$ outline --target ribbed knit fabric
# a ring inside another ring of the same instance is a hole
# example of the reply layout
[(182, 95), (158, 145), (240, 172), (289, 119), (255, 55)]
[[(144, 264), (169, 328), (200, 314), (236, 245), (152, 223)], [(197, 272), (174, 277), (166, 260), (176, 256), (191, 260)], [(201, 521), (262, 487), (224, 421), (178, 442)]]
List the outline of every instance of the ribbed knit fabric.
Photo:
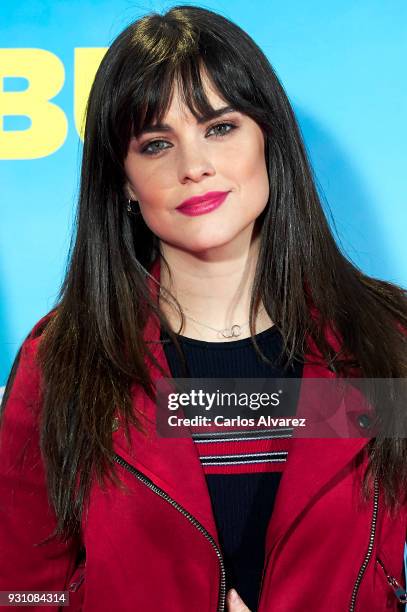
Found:
[[(221, 432), (218, 427), (216, 432), (194, 433), (193, 435), (205, 474), (225, 563), (227, 589), (235, 587), (252, 612), (256, 612), (264, 558), (265, 533), (270, 519), (282, 472), (287, 458), (292, 429), (268, 429), (227, 431)], [(285, 373), (278, 361), (283, 339), (275, 326), (256, 335), (256, 340), (262, 351), (272, 362), (273, 366), (263, 362), (256, 353), (250, 338), (221, 342), (209, 342), (178, 336), (186, 359), (187, 371), (183, 370), (176, 349), (168, 337), (162, 334), (167, 361), (173, 378), (272, 378), (302, 378), (302, 365), (297, 362)], [(296, 397), (291, 410), (294, 415), (296, 408)]]

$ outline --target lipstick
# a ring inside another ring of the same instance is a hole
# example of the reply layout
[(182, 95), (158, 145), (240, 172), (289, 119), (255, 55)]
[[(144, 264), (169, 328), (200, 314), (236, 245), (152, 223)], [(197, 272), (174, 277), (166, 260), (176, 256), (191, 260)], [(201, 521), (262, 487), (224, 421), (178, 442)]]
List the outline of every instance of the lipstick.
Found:
[(222, 192), (216, 191), (208, 192), (200, 196), (194, 196), (182, 202), (176, 209), (183, 214), (190, 216), (195, 216), (208, 213), (217, 208), (221, 205), (228, 195), (229, 191)]

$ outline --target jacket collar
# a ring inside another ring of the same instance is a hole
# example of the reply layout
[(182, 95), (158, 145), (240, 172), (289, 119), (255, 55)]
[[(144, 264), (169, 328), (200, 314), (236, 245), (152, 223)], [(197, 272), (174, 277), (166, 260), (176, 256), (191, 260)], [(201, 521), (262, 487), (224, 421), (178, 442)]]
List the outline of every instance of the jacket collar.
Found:
[[(115, 450), (131, 464), (147, 476), (202, 523), (205, 528), (219, 544), (217, 530), (205, 477), (193, 438), (159, 438), (156, 433), (156, 405), (137, 384), (133, 386), (133, 402), (136, 410), (142, 416), (147, 431), (146, 435), (131, 427), (130, 447), (125, 440), (123, 427), (113, 434)], [(283, 474), (268, 531), (266, 551), (281, 537), (306, 506), (335, 475), (353, 460), (355, 456), (368, 443), (368, 438), (326, 439), (307, 439), (294, 437), (290, 442), (288, 459)], [(170, 378), (171, 374), (161, 343), (159, 324), (150, 317), (145, 328), (145, 340), (150, 342), (154, 356)], [(334, 374), (322, 363), (311, 365), (306, 357), (303, 373), (303, 381), (314, 378), (336, 378)], [(151, 269), (152, 280), (148, 281), (154, 296), (158, 295), (156, 282), (160, 277), (159, 259)], [(305, 386), (302, 382), (298, 406), (298, 415), (305, 414), (307, 402), (303, 390)], [(154, 364), (149, 363), (153, 383), (163, 376)], [(348, 412), (349, 405), (343, 403), (344, 415)]]

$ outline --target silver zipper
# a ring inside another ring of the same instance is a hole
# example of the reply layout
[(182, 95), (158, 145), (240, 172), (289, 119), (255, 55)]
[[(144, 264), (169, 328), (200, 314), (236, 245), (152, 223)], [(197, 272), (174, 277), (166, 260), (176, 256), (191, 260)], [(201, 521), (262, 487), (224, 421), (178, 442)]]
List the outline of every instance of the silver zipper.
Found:
[(355, 582), (350, 603), (349, 612), (354, 612), (358, 592), (360, 585), (373, 551), (374, 540), (376, 531), (376, 527), (378, 511), (379, 491), (378, 481), (375, 477), (374, 484), (374, 492), (373, 509), (370, 532), (369, 542), (365, 557), (359, 570), (359, 572)]
[(225, 569), (222, 554), (214, 539), (201, 523), (180, 504), (172, 498), (162, 489), (156, 485), (146, 476), (129, 463), (119, 455), (114, 452), (113, 457), (116, 462), (130, 472), (141, 482), (163, 499), (169, 503), (184, 516), (199, 530), (210, 543), (214, 549), (219, 561), (220, 569), (220, 582), (217, 612), (224, 612), (225, 608), (226, 584)]

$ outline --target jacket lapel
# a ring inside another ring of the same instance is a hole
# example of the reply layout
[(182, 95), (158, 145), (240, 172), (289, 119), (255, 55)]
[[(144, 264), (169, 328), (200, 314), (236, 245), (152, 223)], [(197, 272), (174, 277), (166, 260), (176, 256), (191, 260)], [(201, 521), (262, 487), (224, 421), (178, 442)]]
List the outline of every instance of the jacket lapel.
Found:
[[(338, 395), (336, 415), (342, 422), (333, 427), (327, 420), (324, 431), (321, 425), (312, 433), (320, 432), (321, 437), (307, 437), (307, 428), (304, 432), (304, 437), (293, 437), (290, 442), (287, 462), (280, 483), (271, 519), (268, 527), (266, 539), (266, 555), (268, 555), (279, 539), (283, 536), (305, 509), (317, 496), (324, 486), (334, 479), (341, 470), (345, 468), (366, 445), (369, 441), (369, 437), (357, 437), (357, 429), (354, 425), (356, 415), (367, 412), (366, 405), (361, 402), (359, 393), (350, 391), (346, 397)], [(311, 379), (326, 379), (336, 379), (335, 375), (323, 365), (309, 365), (305, 364), (297, 409), (298, 416), (309, 414), (309, 394)], [(343, 435), (346, 430), (354, 437), (337, 437), (339, 431)]]
[(155, 405), (142, 391), (134, 395), (134, 403), (140, 413), (140, 405), (147, 420), (143, 420), (143, 424), (147, 424), (147, 433), (143, 434), (131, 426), (130, 448), (126, 441), (123, 427), (114, 434), (115, 445), (115, 451), (133, 466), (144, 474), (199, 521), (218, 543), (218, 537), (209, 494), (204, 474), (193, 438), (162, 438), (156, 434)]
[[(135, 409), (142, 418), (142, 422), (146, 430), (146, 435), (131, 427), (130, 447), (127, 443), (122, 426), (113, 434), (115, 450), (132, 465), (143, 473), (201, 522), (219, 545), (217, 530), (208, 489), (196, 446), (191, 436), (183, 438), (164, 438), (157, 435), (156, 420), (156, 405), (139, 385), (135, 384), (132, 390), (133, 404)], [(160, 326), (150, 315), (143, 335), (150, 344), (151, 350), (158, 363), (164, 368), (167, 377), (172, 378), (162, 345), (160, 343)], [(160, 277), (159, 259), (152, 267), (149, 283), (150, 290), (156, 299), (158, 299), (157, 281)], [(148, 362), (149, 370), (154, 385), (163, 376), (154, 363)]]

